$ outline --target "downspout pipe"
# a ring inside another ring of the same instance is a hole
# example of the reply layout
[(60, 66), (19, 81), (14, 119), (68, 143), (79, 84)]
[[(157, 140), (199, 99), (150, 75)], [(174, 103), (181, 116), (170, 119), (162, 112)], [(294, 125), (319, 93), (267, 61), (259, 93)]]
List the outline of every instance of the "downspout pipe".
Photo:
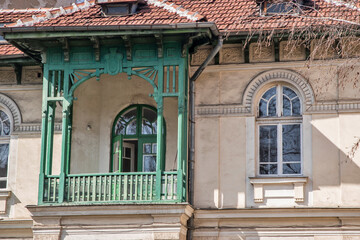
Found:
[[(189, 117), (190, 121), (189, 142), (189, 173), (188, 171), (189, 177), (189, 202), (192, 206), (194, 203), (194, 181), (195, 159), (195, 82), (200, 75), (206, 67), (215, 56), (219, 52), (223, 45), (223, 37), (220, 35), (218, 38), (218, 43), (212, 51), (205, 60), (195, 72), (190, 79), (189, 88)], [(190, 218), (188, 235), (188, 239), (192, 239), (193, 219)]]

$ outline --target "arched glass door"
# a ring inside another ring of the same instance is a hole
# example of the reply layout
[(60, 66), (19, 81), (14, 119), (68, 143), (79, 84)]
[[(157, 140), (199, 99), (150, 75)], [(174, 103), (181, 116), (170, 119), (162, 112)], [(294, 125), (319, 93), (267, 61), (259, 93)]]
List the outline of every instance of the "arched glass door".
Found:
[(119, 113), (114, 122), (114, 125), (112, 131), (112, 156), (111, 171), (122, 172), (152, 172), (156, 171), (156, 165), (157, 145), (156, 141), (157, 127), (157, 113), (155, 108), (145, 105), (132, 105)]

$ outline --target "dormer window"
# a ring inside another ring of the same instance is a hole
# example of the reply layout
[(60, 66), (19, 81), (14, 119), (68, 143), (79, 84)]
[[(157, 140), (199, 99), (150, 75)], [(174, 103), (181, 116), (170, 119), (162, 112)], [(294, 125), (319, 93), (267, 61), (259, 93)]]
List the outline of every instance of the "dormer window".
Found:
[(116, 16), (122, 16), (136, 13), (139, 1), (137, 0), (98, 0), (97, 3), (102, 6), (102, 10), (105, 15)]
[(268, 1), (264, 1), (260, 2), (260, 14), (264, 16), (282, 15), (287, 14), (298, 14), (300, 9), (301, 4), (302, 6), (302, 1), (290, 1), (284, 0), (282, 1), (270, 0)]

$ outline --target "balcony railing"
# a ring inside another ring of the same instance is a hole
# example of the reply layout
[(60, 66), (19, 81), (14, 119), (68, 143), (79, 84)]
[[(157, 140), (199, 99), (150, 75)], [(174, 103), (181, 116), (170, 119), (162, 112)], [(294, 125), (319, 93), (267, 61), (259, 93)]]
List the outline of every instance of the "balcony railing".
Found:
[[(181, 201), (178, 196), (178, 172), (163, 172), (161, 176), (161, 184), (157, 184), (157, 176), (155, 172), (135, 172), (133, 173), (118, 173), (96, 174), (71, 174), (66, 176), (65, 180), (64, 197), (64, 201), (68, 203), (90, 203), (113, 202), (153, 202), (157, 201), (166, 202), (177, 202)], [(43, 203), (58, 203), (59, 189), (60, 176), (45, 176), (44, 183)], [(160, 189), (160, 195), (158, 198), (157, 193), (159, 187)]]

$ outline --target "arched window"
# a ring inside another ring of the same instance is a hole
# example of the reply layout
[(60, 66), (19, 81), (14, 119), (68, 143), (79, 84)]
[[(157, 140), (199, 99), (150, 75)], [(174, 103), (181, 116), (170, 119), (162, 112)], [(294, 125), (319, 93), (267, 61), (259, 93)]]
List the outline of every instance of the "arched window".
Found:
[(7, 188), (8, 163), (9, 149), (10, 138), (11, 130), (11, 122), (8, 114), (6, 113), (2, 110), (0, 110), (0, 189), (4, 189)]
[(285, 84), (276, 84), (267, 89), (262, 95), (259, 101), (258, 108), (258, 116), (257, 120), (258, 128), (258, 144), (259, 148), (258, 155), (258, 175), (298, 175), (302, 174), (301, 131), (302, 119), (301, 100), (298, 93), (291, 87)]
[(128, 172), (151, 172), (156, 171), (157, 139), (157, 114), (156, 109), (150, 106), (142, 105), (134, 105), (125, 109), (119, 113), (114, 122), (112, 133), (112, 158), (111, 171)]

